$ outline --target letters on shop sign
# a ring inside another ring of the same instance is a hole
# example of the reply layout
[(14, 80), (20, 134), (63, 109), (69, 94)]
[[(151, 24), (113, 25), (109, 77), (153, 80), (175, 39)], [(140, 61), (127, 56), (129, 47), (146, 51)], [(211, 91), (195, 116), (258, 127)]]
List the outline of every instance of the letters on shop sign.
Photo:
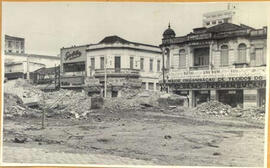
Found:
[(65, 60), (71, 60), (81, 56), (82, 53), (78, 50), (74, 50), (76, 51), (68, 52), (70, 51), (66, 52), (65, 56)]

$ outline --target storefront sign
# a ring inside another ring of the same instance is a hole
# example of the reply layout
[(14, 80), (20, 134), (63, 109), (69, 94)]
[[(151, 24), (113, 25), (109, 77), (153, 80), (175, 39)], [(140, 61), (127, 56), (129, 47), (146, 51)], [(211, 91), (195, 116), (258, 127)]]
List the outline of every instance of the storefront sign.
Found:
[(66, 52), (65, 56), (65, 60), (71, 60), (81, 56), (82, 53), (78, 50), (73, 51), (69, 52), (70, 51)]
[(168, 82), (177, 82), (175, 83), (182, 82), (212, 82), (233, 81), (253, 81), (266, 80), (266, 68), (264, 67), (258, 67), (254, 68), (244, 68), (230, 69), (208, 70), (202, 70), (184, 71), (174, 70), (176, 71), (171, 71), (168, 75)]
[(125, 80), (124, 78), (108, 78), (107, 83), (107, 85), (116, 86), (122, 86), (124, 84)]
[(96, 86), (100, 85), (99, 79), (87, 77), (85, 79), (85, 85), (90, 86)]
[(240, 89), (247, 88), (251, 89), (258, 88), (266, 88), (266, 81), (244, 81), (238, 82), (234, 81), (232, 82), (210, 82), (192, 83), (185, 83), (169, 84), (169, 85), (173, 90), (192, 89), (230, 89)]

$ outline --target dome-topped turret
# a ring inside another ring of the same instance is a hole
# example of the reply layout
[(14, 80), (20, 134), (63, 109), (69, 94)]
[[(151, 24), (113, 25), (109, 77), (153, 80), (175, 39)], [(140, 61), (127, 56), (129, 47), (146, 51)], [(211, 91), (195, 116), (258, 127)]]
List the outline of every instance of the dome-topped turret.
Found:
[(163, 36), (164, 39), (168, 38), (172, 38), (176, 36), (176, 35), (173, 29), (171, 29), (170, 24), (169, 22), (168, 28), (164, 31)]

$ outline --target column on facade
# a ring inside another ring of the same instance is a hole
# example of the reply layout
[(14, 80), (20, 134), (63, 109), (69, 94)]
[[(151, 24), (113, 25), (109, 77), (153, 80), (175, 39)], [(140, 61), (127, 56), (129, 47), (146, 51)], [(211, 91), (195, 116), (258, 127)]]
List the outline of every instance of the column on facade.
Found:
[(218, 101), (218, 91), (216, 90), (210, 90), (210, 100), (215, 101), (213, 100)]
[(190, 108), (195, 107), (195, 94), (193, 90), (190, 90), (189, 93), (188, 97), (189, 101), (189, 106)]
[(214, 65), (213, 60), (213, 50), (212, 52), (213, 48), (213, 42), (211, 42), (209, 46), (209, 65), (210, 69), (212, 69), (212, 65)]
[(194, 61), (193, 53), (193, 49), (190, 45), (188, 48), (188, 53), (187, 51), (188, 57), (187, 55), (188, 62), (188, 66), (189, 68), (193, 66), (193, 59)]
[(246, 89), (248, 90), (243, 90), (243, 108), (248, 108), (253, 106), (257, 106), (257, 102), (258, 94), (257, 96), (258, 92), (257, 89)]

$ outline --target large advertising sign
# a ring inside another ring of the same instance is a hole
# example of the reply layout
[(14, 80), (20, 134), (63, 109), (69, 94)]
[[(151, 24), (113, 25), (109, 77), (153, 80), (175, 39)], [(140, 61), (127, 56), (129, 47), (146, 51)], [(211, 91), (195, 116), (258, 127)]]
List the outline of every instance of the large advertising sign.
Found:
[(203, 70), (183, 71), (178, 71), (170, 72), (168, 75), (168, 83), (187, 83), (208, 82), (227, 82), (248, 81), (259, 81), (266, 80), (266, 68), (264, 67), (255, 67), (251, 68), (244, 68), (228, 69), (208, 70)]
[(81, 47), (77, 47), (65, 48), (61, 50), (61, 58), (63, 63), (64, 63), (81, 62), (86, 60), (86, 48), (88, 47), (84, 46), (79, 46)]

